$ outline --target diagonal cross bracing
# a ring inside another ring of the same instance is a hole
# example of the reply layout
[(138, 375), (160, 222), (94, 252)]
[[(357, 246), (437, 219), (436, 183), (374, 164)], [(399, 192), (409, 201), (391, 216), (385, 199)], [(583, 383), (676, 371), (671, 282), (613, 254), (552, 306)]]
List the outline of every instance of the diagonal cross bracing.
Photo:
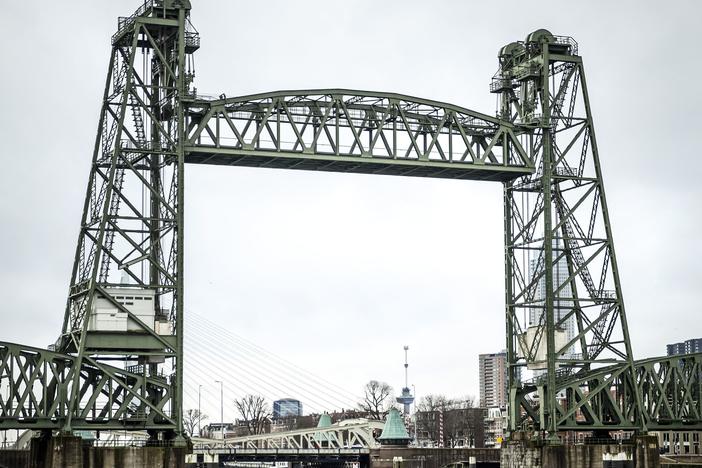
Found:
[[(310, 170), (463, 179), (504, 181), (534, 173), (533, 162), (524, 150), (510, 123), (453, 105), (396, 94), (337, 89), (277, 92), (217, 100), (194, 99), (187, 103), (188, 132), (185, 161), (189, 163)], [(305, 132), (310, 125), (315, 129), (311, 132)], [(249, 128), (257, 128), (255, 132), (248, 133)]]

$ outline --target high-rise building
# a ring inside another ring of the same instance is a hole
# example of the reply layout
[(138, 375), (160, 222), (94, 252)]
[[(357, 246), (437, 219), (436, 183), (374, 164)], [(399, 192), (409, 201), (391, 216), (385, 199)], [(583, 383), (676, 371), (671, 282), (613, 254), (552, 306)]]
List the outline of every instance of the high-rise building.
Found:
[(484, 408), (493, 407), (506, 407), (508, 400), (508, 393), (507, 356), (505, 351), (497, 353), (479, 354), (480, 407)]
[[(567, 282), (569, 275), (567, 260), (565, 254), (557, 261), (553, 270), (553, 290), (555, 291), (563, 285), (563, 287), (554, 298), (554, 319), (557, 323), (572, 310), (573, 306), (571, 284)], [(569, 342), (575, 337), (576, 333), (575, 315), (571, 315), (561, 326), (564, 330), (566, 334), (566, 341)], [(536, 293), (534, 298), (537, 304), (542, 304), (546, 296), (546, 280), (544, 275), (538, 280)], [(543, 272), (543, 259), (536, 258), (529, 260), (530, 278), (533, 278), (537, 274)], [(540, 324), (544, 310), (540, 308), (531, 308), (529, 314), (529, 326), (536, 326)], [(558, 257), (563, 251), (563, 245), (560, 239), (555, 239), (553, 243), (553, 254), (554, 258)], [(567, 354), (574, 354), (574, 347), (571, 347)]]
[(302, 416), (303, 412), (303, 408), (302, 404), (299, 400), (288, 398), (273, 401), (273, 412), (272, 419), (278, 419), (287, 417)]
[(692, 339), (685, 341), (685, 345), (686, 353), (688, 354), (697, 353), (701, 353), (702, 351), (702, 338), (698, 338), (696, 339)]
[(702, 353), (702, 338), (697, 338), (695, 339), (690, 339), (683, 342), (670, 344), (666, 346), (668, 356), (683, 354)]

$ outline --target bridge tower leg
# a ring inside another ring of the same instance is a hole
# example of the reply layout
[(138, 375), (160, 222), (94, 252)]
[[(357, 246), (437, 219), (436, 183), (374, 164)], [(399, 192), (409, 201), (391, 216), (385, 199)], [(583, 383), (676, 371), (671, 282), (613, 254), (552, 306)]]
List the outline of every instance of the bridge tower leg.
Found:
[[(182, 433), (183, 307), (183, 216), (184, 114), (182, 102), (188, 95), (193, 73), (191, 54), (199, 47), (199, 37), (189, 22), (189, 0), (147, 0), (132, 16), (119, 19), (118, 29), (112, 38), (112, 48), (63, 326), (62, 334), (56, 346), (59, 351), (76, 357), (72, 377), (65, 390), (69, 408), (62, 428), (66, 432), (84, 428), (148, 430), (162, 438), (180, 437)], [(106, 364), (116, 362), (135, 378), (109, 389), (103, 381), (86, 381), (83, 369), (104, 370)], [(139, 378), (163, 379), (166, 391), (139, 384)]]
[(633, 357), (616, 259), (583, 63), (572, 38), (555, 36), (545, 30), (538, 30), (521, 42), (510, 43), (499, 52), (500, 66), (490, 90), (500, 96), (499, 116), (514, 123), (523, 145), (536, 162), (537, 173), (504, 183), (507, 347), (509, 372), (509, 431), (534, 430), (551, 438), (566, 430), (647, 429), (641, 409), (641, 398), (634, 379)]

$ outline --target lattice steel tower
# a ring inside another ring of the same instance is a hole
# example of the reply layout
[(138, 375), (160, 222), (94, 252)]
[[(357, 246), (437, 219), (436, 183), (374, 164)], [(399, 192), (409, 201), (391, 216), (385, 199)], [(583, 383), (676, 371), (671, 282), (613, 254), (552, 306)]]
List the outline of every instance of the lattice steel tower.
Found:
[[(191, 56), (199, 46), (199, 36), (189, 23), (189, 0), (146, 1), (132, 16), (119, 19), (118, 30), (112, 37), (112, 49), (72, 277), (61, 338), (57, 345), (60, 351), (76, 355), (78, 359), (72, 383), (66, 390), (70, 404), (64, 429), (71, 430), (73, 421), (90, 418), (116, 428), (127, 427), (182, 433), (183, 268), (183, 179), (185, 120), (182, 98), (187, 94), (194, 75)], [(116, 379), (107, 364), (116, 361), (126, 363), (126, 375)], [(89, 378), (90, 369), (95, 369), (95, 378)]]
[[(555, 36), (545, 30), (538, 30), (528, 36), (525, 41), (512, 43), (499, 50), (499, 69), (491, 85), (491, 92), (499, 94), (498, 117), (519, 126), (522, 143), (535, 162), (536, 173), (504, 183), (507, 346), (510, 377), (510, 431), (526, 426), (548, 431), (553, 435), (557, 430), (608, 427), (645, 429), (639, 392), (634, 381), (633, 359), (619, 277), (582, 60), (572, 38)], [(516, 370), (522, 366), (546, 371), (530, 381), (518, 382)], [(555, 274), (556, 266), (567, 264), (567, 274)], [(575, 321), (575, 333), (564, 330), (569, 321)], [(539, 319), (530, 325), (529, 315)]]

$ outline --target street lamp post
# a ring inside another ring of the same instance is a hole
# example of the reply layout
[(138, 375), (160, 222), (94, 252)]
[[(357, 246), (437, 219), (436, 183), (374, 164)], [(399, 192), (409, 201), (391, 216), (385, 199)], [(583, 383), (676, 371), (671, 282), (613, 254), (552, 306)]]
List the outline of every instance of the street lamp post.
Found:
[(221, 428), (222, 444), (224, 444), (224, 428), (223, 407), (223, 381), (216, 380), (215, 383), (219, 383), (220, 385), (220, 408), (221, 424)]
[(201, 407), (201, 389), (203, 385), (201, 383), (198, 387), (198, 416), (197, 414), (198, 420), (198, 436), (202, 438), (201, 429), (201, 422), (202, 418)]

